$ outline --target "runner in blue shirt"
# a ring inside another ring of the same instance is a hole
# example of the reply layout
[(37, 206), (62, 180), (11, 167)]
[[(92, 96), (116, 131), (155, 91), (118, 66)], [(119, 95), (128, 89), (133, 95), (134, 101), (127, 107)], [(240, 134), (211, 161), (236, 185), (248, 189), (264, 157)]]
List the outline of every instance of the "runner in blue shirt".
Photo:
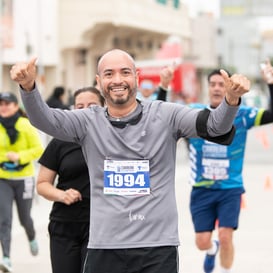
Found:
[[(215, 263), (215, 256), (220, 249), (220, 256), (221, 272), (230, 273), (234, 258), (233, 233), (238, 227), (238, 221), (240, 210), (241, 195), (244, 191), (243, 179), (242, 175), (244, 158), (247, 135), (248, 130), (253, 127), (273, 122), (272, 106), (273, 102), (272, 98), (273, 94), (273, 81), (272, 78), (267, 81), (270, 91), (270, 109), (268, 110), (241, 105), (234, 122), (236, 133), (232, 142), (229, 146), (219, 145), (203, 139), (189, 138), (189, 148), (191, 164), (191, 172), (190, 179), (193, 187), (191, 193), (190, 208), (196, 236), (196, 244), (199, 249), (207, 251), (204, 263), (204, 272), (209, 273), (213, 271)], [(224, 80), (219, 70), (214, 70), (208, 75), (210, 105), (192, 104), (191, 107), (202, 109), (206, 108), (211, 110), (217, 107), (225, 95), (225, 89)], [(219, 240), (212, 240), (213, 231), (215, 227), (215, 223), (218, 218), (219, 231), (218, 236)], [(267, 64), (267, 71), (273, 75), (273, 69), (269, 62)]]

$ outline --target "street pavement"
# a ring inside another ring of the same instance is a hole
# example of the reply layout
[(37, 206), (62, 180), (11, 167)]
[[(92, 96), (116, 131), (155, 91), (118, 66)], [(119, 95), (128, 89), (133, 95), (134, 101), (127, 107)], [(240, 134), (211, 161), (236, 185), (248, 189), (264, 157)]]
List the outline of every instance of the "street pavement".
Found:
[[(234, 235), (235, 254), (234, 269), (233, 273), (273, 273), (273, 153), (273, 125), (266, 126), (253, 129), (249, 132), (244, 172), (246, 192), (242, 206), (239, 228)], [(14, 209), (11, 256), (14, 273), (51, 273), (49, 253), (49, 241), (47, 233), (47, 228), (49, 212), (52, 204), (48, 201), (37, 195), (36, 196), (33, 205), (32, 213), (37, 231), (37, 237), (40, 248), (39, 255), (35, 257), (31, 256), (27, 240), (23, 230), (19, 224), (16, 210)], [(188, 181), (189, 168), (185, 144), (182, 140), (178, 145), (176, 177), (177, 196), (177, 200), (179, 215), (179, 228), (181, 244), (179, 248), (180, 256), (180, 273), (202, 273), (202, 266), (204, 257), (204, 253), (200, 251), (195, 247), (194, 240), (194, 234), (188, 206), (189, 202), (190, 188)], [(219, 272), (219, 261), (217, 256), (215, 272)]]

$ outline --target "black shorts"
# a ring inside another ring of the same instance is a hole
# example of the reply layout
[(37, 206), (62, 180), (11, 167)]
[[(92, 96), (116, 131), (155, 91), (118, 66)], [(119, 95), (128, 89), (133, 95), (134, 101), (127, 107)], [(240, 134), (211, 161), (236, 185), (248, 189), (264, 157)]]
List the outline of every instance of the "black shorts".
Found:
[(175, 246), (163, 246), (161, 247), (135, 248), (129, 249), (88, 249), (84, 267), (83, 273), (178, 273), (178, 248)]

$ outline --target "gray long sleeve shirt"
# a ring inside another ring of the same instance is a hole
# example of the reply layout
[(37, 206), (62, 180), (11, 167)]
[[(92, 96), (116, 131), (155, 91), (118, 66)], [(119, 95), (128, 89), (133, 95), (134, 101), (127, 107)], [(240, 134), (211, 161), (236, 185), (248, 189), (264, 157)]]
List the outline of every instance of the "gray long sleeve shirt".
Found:
[[(49, 108), (42, 99), (38, 90), (34, 89), (30, 92), (21, 91), (22, 99), (29, 118), (33, 125), (46, 133), (62, 140), (75, 142), (81, 145), (89, 169), (91, 190), (91, 204), (90, 235), (88, 248), (100, 248), (107, 249), (130, 248), (164, 246), (169, 245), (175, 246), (179, 245), (177, 208), (175, 194), (175, 165), (177, 140), (182, 137), (197, 137), (196, 126), (196, 120), (199, 110), (173, 103), (158, 101), (142, 103), (143, 116), (137, 124), (133, 125), (128, 124), (122, 129), (113, 126), (108, 120), (105, 108), (95, 106), (85, 109), (69, 111)], [(230, 106), (224, 101), (219, 107), (211, 112), (208, 121), (208, 131), (211, 136), (222, 135), (230, 131), (238, 107)], [(121, 184), (125, 190), (131, 191), (131, 186), (136, 187), (141, 177), (140, 182), (144, 181), (141, 172), (135, 174), (127, 173), (128, 169), (133, 169), (133, 162), (145, 161), (146, 176), (145, 181), (148, 186), (149, 190), (146, 194), (107, 194), (105, 189), (110, 183), (114, 184), (115, 190), (119, 191)], [(114, 169), (121, 162), (125, 162), (125, 166)], [(115, 170), (111, 172), (107, 172), (109, 166)], [(119, 172), (121, 168), (125, 168), (124, 172)]]

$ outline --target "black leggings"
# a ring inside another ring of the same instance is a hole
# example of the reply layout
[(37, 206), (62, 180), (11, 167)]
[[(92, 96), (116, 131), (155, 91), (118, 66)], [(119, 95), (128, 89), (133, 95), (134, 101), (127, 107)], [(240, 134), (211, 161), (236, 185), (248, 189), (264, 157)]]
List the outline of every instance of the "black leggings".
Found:
[(50, 238), (50, 252), (52, 269), (52, 273), (82, 273), (83, 268), (84, 260), (86, 256), (88, 240), (89, 232), (89, 223), (81, 222), (63, 222), (51, 221), (48, 226)]

